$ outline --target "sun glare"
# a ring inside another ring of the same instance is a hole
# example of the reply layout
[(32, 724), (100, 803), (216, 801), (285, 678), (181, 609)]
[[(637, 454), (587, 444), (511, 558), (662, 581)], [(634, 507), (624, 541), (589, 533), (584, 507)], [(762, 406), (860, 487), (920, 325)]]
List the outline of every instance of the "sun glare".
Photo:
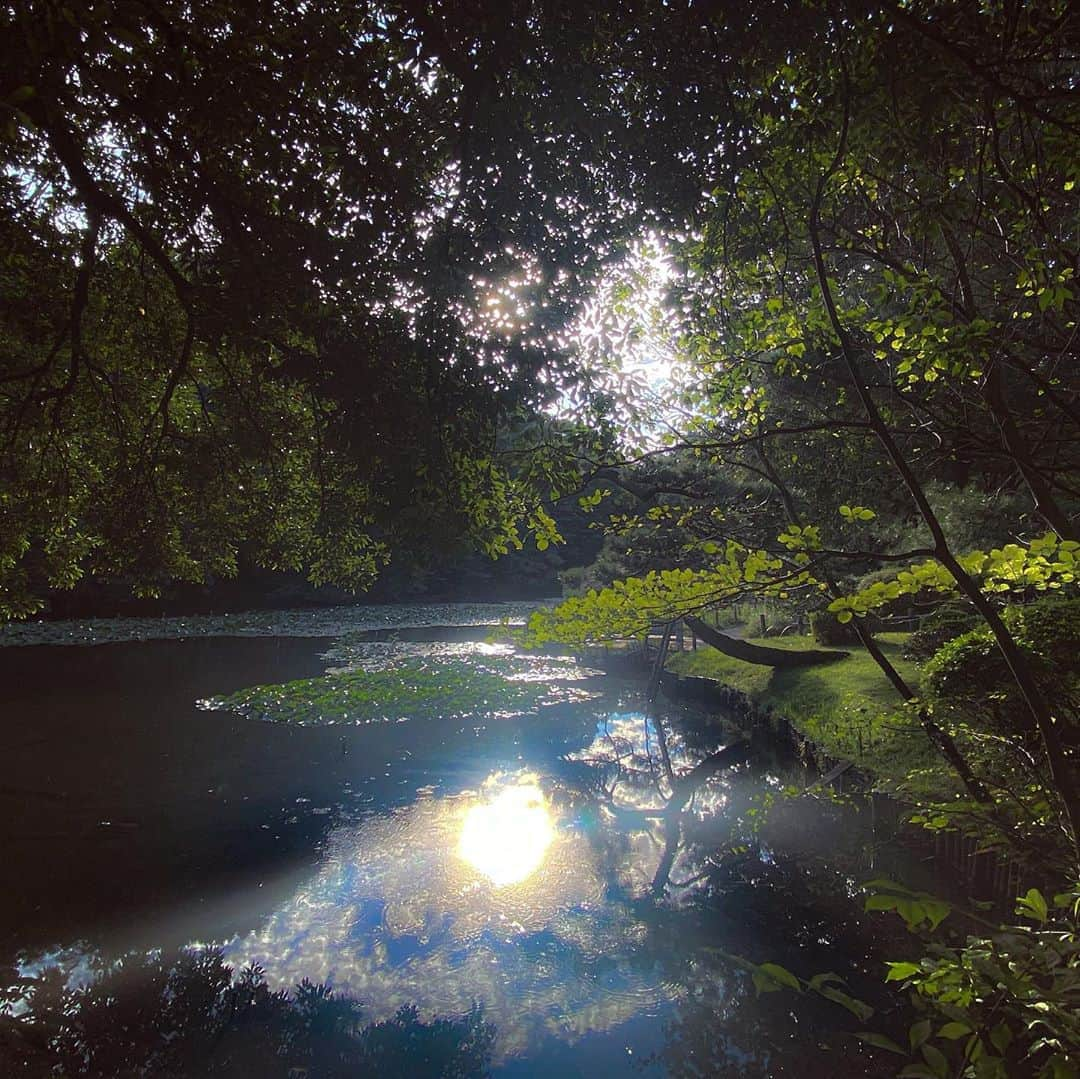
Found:
[(541, 866), (554, 835), (553, 823), (543, 793), (534, 781), (503, 788), (494, 798), (469, 808), (463, 824), (458, 849), (459, 856), (486, 877), (497, 887), (520, 883)]

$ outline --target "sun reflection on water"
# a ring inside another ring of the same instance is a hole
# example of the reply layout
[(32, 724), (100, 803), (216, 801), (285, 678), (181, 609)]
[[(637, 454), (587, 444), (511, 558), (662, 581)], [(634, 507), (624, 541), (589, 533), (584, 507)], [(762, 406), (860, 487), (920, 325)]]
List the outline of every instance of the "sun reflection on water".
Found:
[(504, 787), (493, 797), (470, 808), (465, 815), (458, 847), (458, 855), (466, 862), (485, 876), (498, 888), (523, 882), (541, 866), (555, 834), (552, 819), (543, 793), (532, 777), (524, 777), (513, 785)]
[(403, 1005), (415, 1005), (423, 1016), (462, 1014), (477, 1000), (498, 1030), (496, 1061), (531, 1050), (551, 1037), (570, 1043), (662, 1008), (681, 994), (647, 955), (648, 928), (631, 898), (647, 890), (661, 852), (645, 836), (587, 822), (571, 804), (564, 787), (525, 770), (493, 773), (476, 789), (456, 793), (420, 792), (412, 804), (335, 829), (329, 836), (319, 870), (255, 930), (225, 942), (226, 961), (236, 969), (258, 963), (274, 987), (289, 987), (308, 977), (365, 1000), (365, 1015), (377, 1021), (391, 1018)]

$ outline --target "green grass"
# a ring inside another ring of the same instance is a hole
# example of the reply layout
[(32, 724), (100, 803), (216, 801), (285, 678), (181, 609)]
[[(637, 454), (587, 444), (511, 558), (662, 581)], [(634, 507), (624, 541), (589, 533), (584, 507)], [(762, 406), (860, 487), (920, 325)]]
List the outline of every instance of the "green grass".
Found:
[[(874, 774), (881, 788), (896, 791), (945, 794), (952, 784), (917, 723), (903, 712), (900, 698), (872, 658), (858, 645), (834, 651), (850, 651), (849, 657), (821, 666), (781, 670), (734, 659), (701, 644), (696, 652), (673, 653), (666, 666), (674, 673), (712, 678), (741, 690), (760, 706), (771, 706), (830, 755), (850, 760)], [(884, 632), (876, 637), (883, 653), (917, 691), (920, 673), (917, 665), (901, 655), (908, 634)], [(749, 640), (770, 647), (798, 650), (823, 648), (809, 636)]]

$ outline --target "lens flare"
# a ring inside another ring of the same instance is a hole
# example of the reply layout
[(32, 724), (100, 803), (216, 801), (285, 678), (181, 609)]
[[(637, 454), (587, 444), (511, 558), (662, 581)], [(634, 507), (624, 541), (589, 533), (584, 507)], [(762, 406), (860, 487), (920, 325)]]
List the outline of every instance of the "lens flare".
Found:
[(522, 882), (540, 867), (555, 834), (551, 816), (543, 793), (536, 783), (520, 783), (502, 789), (495, 797), (468, 810), (463, 823), (458, 849), (461, 858), (489, 879), (496, 888)]

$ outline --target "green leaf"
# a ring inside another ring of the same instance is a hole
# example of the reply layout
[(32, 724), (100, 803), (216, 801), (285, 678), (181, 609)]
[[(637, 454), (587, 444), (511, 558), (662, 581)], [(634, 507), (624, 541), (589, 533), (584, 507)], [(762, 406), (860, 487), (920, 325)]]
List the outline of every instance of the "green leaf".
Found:
[(864, 1002), (831, 987), (825, 987), (818, 991), (821, 995), (840, 1005), (864, 1022), (873, 1016), (875, 1010)]
[(1077, 1069), (1070, 1061), (1066, 1060), (1059, 1056), (1054, 1056), (1049, 1063), (1049, 1068), (1052, 1079), (1076, 1079), (1080, 1073)]
[(898, 899), (896, 903), (896, 910), (905, 921), (909, 929), (913, 929), (923, 921), (926, 913), (922, 902), (913, 900)]
[(929, 1042), (921, 1046), (921, 1051), (927, 1063), (938, 1077), (946, 1077), (948, 1070), (948, 1063), (944, 1054)]
[(962, 1022), (954, 1021), (944, 1025), (939, 1032), (939, 1035), (949, 1040), (956, 1040), (965, 1036), (970, 1033), (972, 1029), (968, 1024)]
[(912, 1050), (918, 1049), (926, 1040), (929, 1037), (932, 1030), (932, 1021), (929, 1019), (919, 1021), (912, 1025), (909, 1031), (909, 1039)]
[(877, 894), (868, 897), (865, 901), (864, 908), (867, 911), (890, 911), (895, 910), (899, 901), (897, 897), (884, 894)]
[(1028, 891), (1025, 896), (1018, 898), (1016, 912), (1017, 914), (1030, 917), (1040, 922), (1046, 922), (1048, 914), (1048, 906), (1046, 901), (1039, 890), (1033, 888)]
[(907, 1056), (907, 1052), (896, 1043), (886, 1036), (873, 1032), (858, 1032), (855, 1036), (861, 1041), (867, 1044), (893, 1052), (902, 1056)]
[(978, 1079), (1006, 1079), (1007, 1074), (1000, 1058), (985, 1055), (976, 1062), (975, 1073)]
[(892, 893), (911, 896), (916, 895), (917, 893), (893, 880), (886, 878), (876, 878), (862, 884), (862, 888), (866, 890), (878, 889), (885, 890)]
[(920, 972), (920, 967), (916, 964), (908, 962), (891, 962), (887, 963), (889, 969), (885, 982), (896, 981), (902, 981)]
[(931, 930), (936, 929), (944, 919), (948, 916), (951, 911), (951, 906), (943, 901), (933, 900), (924, 900), (922, 903), (922, 908), (930, 925)]
[(784, 986), (801, 992), (801, 984), (798, 978), (785, 968), (777, 964), (768, 963), (758, 965), (757, 970), (766, 974), (776, 982)]
[(1013, 1040), (1013, 1034), (1011, 1029), (1005, 1021), (1001, 1021), (990, 1032), (990, 1040), (993, 1045), (1000, 1053), (1004, 1054)]

